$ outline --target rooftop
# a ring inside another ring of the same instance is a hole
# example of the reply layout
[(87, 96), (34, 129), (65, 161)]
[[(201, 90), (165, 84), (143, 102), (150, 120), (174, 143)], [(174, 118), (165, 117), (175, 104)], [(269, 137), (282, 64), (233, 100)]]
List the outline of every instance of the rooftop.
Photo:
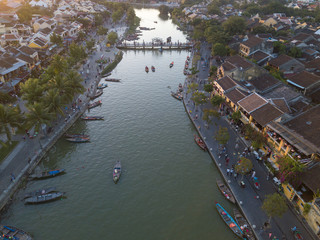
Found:
[(272, 121), (279, 117), (284, 113), (281, 111), (276, 107), (269, 103), (268, 103), (258, 108), (252, 112), (251, 113), (250, 115), (254, 118), (254, 120), (264, 127), (265, 126)]
[(227, 90), (232, 88), (236, 86), (237, 84), (231, 77), (227, 76), (224, 77), (216, 81), (219, 86), (225, 91), (227, 91)]
[(275, 78), (271, 75), (267, 73), (264, 73), (258, 77), (250, 81), (250, 82), (259, 92), (263, 92), (269, 89), (278, 85), (280, 85), (281, 82), (277, 79)]
[(259, 45), (263, 42), (263, 39), (253, 36), (249, 37), (251, 38), (247, 38), (249, 39), (241, 43), (242, 44), (250, 48), (253, 48)]
[(264, 59), (265, 59), (270, 56), (271, 55), (269, 55), (264, 52), (260, 50), (259, 50), (257, 51), (256, 51), (252, 54), (250, 56), (252, 59), (258, 62)]
[(291, 113), (291, 110), (286, 101), (284, 98), (277, 98), (275, 99), (271, 99), (271, 100), (276, 107), (277, 105), (277, 109), (278, 107), (282, 112), (287, 113)]
[(247, 113), (250, 113), (258, 108), (263, 106), (263, 105), (267, 104), (267, 102), (264, 98), (259, 95), (255, 93), (252, 93), (252, 94), (237, 102)]
[(270, 64), (273, 66), (279, 67), (284, 64), (294, 59), (294, 58), (291, 57), (287, 55), (283, 54), (281, 55), (276, 58), (270, 60), (269, 63)]
[(225, 96), (231, 100), (232, 102), (236, 104), (239, 101), (244, 98), (248, 95), (247, 93), (239, 90), (239, 89), (236, 88), (232, 90), (226, 93), (225, 92)]
[(231, 56), (226, 59), (226, 62), (228, 62), (234, 65), (239, 68), (241, 68), (245, 70), (250, 68), (254, 65), (253, 64), (249, 62), (245, 59), (241, 57), (238, 55), (233, 55), (235, 56)]
[(320, 77), (314, 74), (310, 73), (306, 71), (303, 71), (290, 77), (287, 81), (287, 82), (292, 84), (293, 85), (303, 89), (307, 88), (316, 83), (320, 81)]
[(229, 71), (235, 69), (237, 69), (235, 68), (237, 67), (232, 64), (228, 62), (226, 62), (222, 64), (222, 66), (224, 70), (225, 71)]
[(267, 93), (264, 93), (263, 96), (268, 99), (271, 98), (284, 98), (288, 103), (293, 100), (300, 96), (302, 94), (300, 94), (292, 89), (292, 88), (286, 85), (282, 84), (280, 86)]

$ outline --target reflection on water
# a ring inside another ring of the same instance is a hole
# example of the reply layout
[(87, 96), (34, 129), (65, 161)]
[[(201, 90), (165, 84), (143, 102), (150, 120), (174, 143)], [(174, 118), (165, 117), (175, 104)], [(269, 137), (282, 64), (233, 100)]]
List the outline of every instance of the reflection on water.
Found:
[[(41, 181), (31, 181), (25, 190), (20, 191), (2, 222), (20, 227), (32, 233), (36, 239), (46, 240), (67, 239), (160, 239), (234, 239), (232, 234), (223, 223), (214, 208), (214, 201), (217, 200), (231, 210), (231, 206), (223, 200), (215, 185), (215, 180), (218, 174), (209, 156), (197, 147), (193, 139), (194, 129), (187, 116), (181, 103), (170, 96), (171, 89), (175, 90), (180, 82), (184, 81), (183, 69), (185, 60), (189, 53), (185, 51), (164, 51), (163, 53), (147, 51), (125, 51), (123, 59), (113, 72), (112, 77), (121, 79), (121, 83), (110, 83), (100, 98), (103, 102), (102, 106), (91, 110), (90, 114), (105, 116), (105, 121), (78, 121), (68, 132), (77, 132), (90, 135), (91, 143), (73, 144), (61, 138), (42, 163), (45, 168), (65, 168), (67, 173), (61, 176)], [(146, 42), (156, 36), (164, 38), (171, 36), (173, 41), (185, 42), (185, 37), (170, 20), (164, 21), (158, 17), (158, 11), (153, 9), (137, 9), (137, 15), (142, 18), (141, 26), (157, 28), (152, 31), (143, 31), (143, 38)], [(25, 206), (21, 200), (24, 193), (38, 188), (54, 186), (59, 190), (67, 193), (67, 198), (46, 204)], [(116, 160), (122, 160), (123, 172), (118, 185), (112, 182), (112, 169)], [(156, 72), (145, 73), (144, 68), (146, 66), (156, 66)], [(173, 68), (168, 68), (171, 61), (175, 63)]]

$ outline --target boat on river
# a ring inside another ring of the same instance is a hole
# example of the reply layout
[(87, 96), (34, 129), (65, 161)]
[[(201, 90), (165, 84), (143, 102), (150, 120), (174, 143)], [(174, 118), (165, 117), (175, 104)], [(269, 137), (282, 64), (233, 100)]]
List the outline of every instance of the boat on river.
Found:
[(219, 203), (216, 203), (216, 207), (220, 216), (221, 216), (223, 220), (232, 231), (239, 237), (243, 239), (246, 239), (244, 238), (243, 237), (243, 233), (242, 231), (234, 219), (228, 213)]
[(98, 101), (88, 104), (88, 108), (91, 109), (96, 107), (102, 105), (102, 101), (98, 100), (100, 101)]
[(155, 72), (155, 68), (156, 67), (152, 66), (151, 67), (152, 72)]
[(121, 79), (111, 78), (106, 78), (103, 80), (107, 81), (112, 82), (120, 82)]
[(179, 86), (179, 91), (182, 92), (183, 92), (183, 86), (180, 82), (179, 84), (178, 88)]
[(245, 217), (241, 214), (239, 210), (233, 208), (234, 218), (246, 237), (247, 240), (255, 240), (255, 237), (253, 232), (250, 226)]
[(38, 174), (33, 174), (29, 177), (32, 179), (44, 179), (54, 177), (61, 174), (65, 172), (65, 170), (63, 169), (56, 169), (54, 170), (50, 170), (44, 171)]
[(83, 138), (77, 137), (75, 138), (66, 138), (67, 141), (75, 143), (83, 143), (91, 141), (90, 140), (90, 138)]
[(65, 193), (61, 192), (53, 192), (55, 193), (50, 193), (33, 197), (32, 197), (25, 199), (25, 204), (35, 204), (44, 203), (52, 201), (57, 200), (63, 197)]
[(225, 185), (223, 181), (219, 180), (216, 180), (217, 185), (220, 191), (226, 199), (230, 201), (231, 203), (235, 204), (235, 199), (230, 189)]
[(171, 69), (173, 67), (174, 63), (175, 62), (171, 62), (169, 66)]
[(149, 69), (146, 65), (145, 70), (148, 74), (149, 70)]
[(20, 240), (32, 240), (32, 239), (31, 235), (30, 235), (24, 231), (15, 227), (11, 226), (4, 225), (0, 225), (0, 240), (7, 240), (11, 239)]
[(207, 149), (207, 148), (203, 140), (199, 137), (195, 135), (194, 138), (194, 139), (196, 143), (202, 150), (206, 151)]
[(92, 121), (93, 120), (104, 120), (104, 117), (102, 116), (88, 116), (84, 117), (81, 117), (82, 120)]
[(113, 180), (116, 184), (119, 180), (121, 175), (121, 162), (118, 160), (114, 166), (113, 171)]
[(110, 76), (111, 74), (112, 73), (108, 73), (104, 75), (102, 75), (103, 78), (106, 77)]
[(97, 87), (97, 89), (103, 89), (109, 86), (105, 83), (100, 83)]
[(90, 99), (92, 100), (102, 95), (103, 94), (103, 90), (97, 90), (94, 96), (91, 96)]
[(175, 92), (171, 92), (171, 95), (176, 99), (180, 101), (184, 98), (183, 97), (180, 92), (176, 92), (175, 94)]
[(68, 133), (64, 134), (64, 137), (69, 138), (89, 138), (89, 135), (79, 134), (66, 134)]
[(34, 197), (50, 193), (56, 191), (56, 187), (51, 187), (49, 188), (36, 190), (32, 192), (26, 193), (24, 196), (24, 198), (27, 198)]

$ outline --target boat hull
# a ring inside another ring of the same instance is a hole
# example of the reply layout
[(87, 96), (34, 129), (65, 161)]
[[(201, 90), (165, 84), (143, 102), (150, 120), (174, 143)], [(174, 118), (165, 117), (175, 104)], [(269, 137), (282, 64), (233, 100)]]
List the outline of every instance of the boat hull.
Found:
[(114, 183), (117, 183), (119, 180), (121, 175), (122, 169), (120, 160), (119, 162), (118, 160), (114, 166), (113, 171), (113, 179)]
[(4, 225), (0, 225), (0, 232), (2, 233), (0, 237), (0, 239), (4, 239), (4, 240), (12, 238), (12, 239), (27, 240), (32, 240), (32, 239), (31, 235), (30, 235), (24, 231), (15, 227), (11, 226)]
[(25, 199), (25, 204), (38, 204), (45, 203), (57, 200), (63, 197), (65, 193), (59, 192), (56, 193), (51, 193), (43, 195), (33, 197)]
[(227, 200), (234, 204), (235, 204), (235, 199), (231, 191), (223, 182), (224, 181), (219, 180), (216, 180), (217, 185), (220, 191), (224, 196)]

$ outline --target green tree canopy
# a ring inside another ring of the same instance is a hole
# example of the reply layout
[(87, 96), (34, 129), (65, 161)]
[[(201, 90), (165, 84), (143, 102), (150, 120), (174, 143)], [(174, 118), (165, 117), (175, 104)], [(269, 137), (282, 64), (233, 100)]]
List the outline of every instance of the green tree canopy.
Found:
[(213, 91), (213, 85), (211, 84), (206, 84), (204, 85), (204, 89), (206, 92), (210, 92), (209, 93)]
[(211, 118), (212, 117), (220, 118), (220, 115), (216, 110), (212, 109), (204, 109), (203, 112), (203, 118), (201, 118), (209, 124), (211, 124), (212, 121)]
[(169, 11), (169, 7), (165, 5), (162, 5), (159, 7), (160, 15), (168, 15)]
[(295, 160), (288, 156), (285, 156), (278, 159), (277, 162), (279, 164), (280, 180), (281, 182), (288, 183), (292, 184), (294, 186), (298, 186), (301, 182), (301, 176), (305, 169), (305, 166), (296, 160)]
[(273, 42), (274, 52), (274, 53), (285, 54), (286, 52), (286, 48), (284, 44), (278, 41), (277, 42)]
[(97, 32), (98, 35), (106, 35), (108, 33), (108, 29), (103, 27), (104, 26), (99, 26)]
[(302, 53), (301, 49), (296, 47), (292, 47), (289, 51), (288, 55), (294, 58), (300, 58), (302, 57)]
[(11, 143), (11, 132), (10, 128), (14, 127), (18, 127), (21, 125), (22, 121), (22, 116), (20, 113), (20, 109), (17, 107), (11, 107), (4, 105), (0, 104), (0, 132), (5, 132), (10, 143)]
[(41, 128), (42, 130), (41, 126), (44, 124), (47, 125), (49, 124), (52, 117), (52, 116), (44, 106), (42, 103), (36, 103), (33, 105), (28, 105), (28, 112), (26, 115), (26, 123), (28, 128), (31, 128), (33, 125), (38, 133)]
[(243, 34), (246, 28), (246, 23), (244, 18), (236, 16), (231, 16), (222, 24), (225, 31), (231, 35), (239, 34)]
[(218, 144), (226, 145), (230, 137), (229, 133), (227, 128), (219, 126), (219, 128), (215, 136), (215, 139), (220, 143)]
[(270, 194), (266, 196), (265, 200), (263, 202), (262, 208), (266, 213), (269, 217), (268, 223), (269, 222), (270, 223), (272, 217), (282, 217), (282, 216), (287, 210), (288, 209), (285, 198), (279, 194), (277, 193), (273, 193), (275, 194)]
[(95, 40), (91, 39), (92, 40), (86, 41), (86, 47), (90, 53), (95, 45)]
[(217, 44), (214, 44), (212, 48), (212, 53), (210, 53), (214, 56), (220, 56), (222, 57), (228, 55), (229, 49), (224, 45), (220, 43), (215, 43)]
[(198, 86), (200, 86), (196, 83), (193, 82), (189, 84), (188, 87), (187, 93), (193, 92), (198, 89)]
[(238, 111), (233, 112), (231, 116), (231, 117), (234, 121), (234, 122), (238, 123), (240, 121), (241, 117), (241, 113), (238, 109)]
[(220, 106), (224, 101), (225, 103), (225, 100), (222, 96), (218, 95), (214, 95), (211, 99), (211, 104), (216, 107)]
[(27, 101), (27, 104), (33, 104), (36, 102), (40, 102), (41, 99), (43, 95), (44, 88), (41, 83), (39, 79), (33, 78), (29, 78), (25, 83), (21, 84), (22, 99)]
[(111, 31), (108, 35), (108, 42), (112, 44), (115, 44), (118, 38), (118, 34), (117, 33), (112, 31), (112, 33)]
[(248, 174), (252, 169), (253, 168), (253, 164), (252, 164), (251, 160), (244, 157), (241, 157), (237, 164), (235, 166), (235, 170), (237, 173), (242, 175), (242, 180), (244, 176), (244, 175)]
[(54, 44), (55, 44), (61, 47), (62, 45), (63, 47), (63, 38), (59, 35), (58, 35), (55, 33), (53, 33), (50, 37), (50, 41)]
[(202, 92), (197, 91), (193, 92), (191, 99), (193, 100), (196, 106), (203, 104), (207, 102), (207, 99), (206, 95)]

